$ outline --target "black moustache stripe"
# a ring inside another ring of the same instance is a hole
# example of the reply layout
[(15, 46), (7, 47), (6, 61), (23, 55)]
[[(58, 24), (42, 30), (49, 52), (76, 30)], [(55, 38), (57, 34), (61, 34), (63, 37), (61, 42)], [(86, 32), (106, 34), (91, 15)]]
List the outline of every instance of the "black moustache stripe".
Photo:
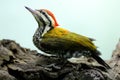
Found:
[(41, 18), (43, 17), (38, 16), (40, 17), (38, 17), (39, 19), (43, 24), (43, 26), (46, 26), (45, 21)]
[(49, 26), (52, 26), (52, 23), (50, 19), (46, 13), (41, 11), (42, 14), (47, 18), (50, 23)]
[(42, 22), (43, 26), (39, 25), (41, 29), (40, 30), (41, 35), (43, 32), (44, 32), (46, 24), (45, 25), (45, 21), (40, 17), (42, 16), (39, 16), (39, 20)]
[(50, 23), (50, 25), (48, 26), (52, 26), (52, 24), (50, 18), (45, 14), (46, 19), (47, 18)]

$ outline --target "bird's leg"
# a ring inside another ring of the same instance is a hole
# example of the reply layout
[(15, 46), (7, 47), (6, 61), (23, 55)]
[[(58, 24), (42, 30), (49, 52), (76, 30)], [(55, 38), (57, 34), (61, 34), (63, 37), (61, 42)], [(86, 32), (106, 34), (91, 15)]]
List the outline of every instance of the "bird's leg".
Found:
[(67, 59), (63, 57), (65, 56), (62, 54), (58, 54), (59, 56), (58, 57), (58, 61), (55, 62), (57, 63), (53, 63), (49, 65), (48, 66), (48, 67), (52, 67), (52, 69), (57, 70), (58, 70), (64, 67), (64, 66), (67, 62)]
[(67, 59), (65, 59), (61, 58), (57, 63), (53, 63), (49, 65), (47, 65), (46, 64), (45, 69), (50, 71), (55, 70), (59, 70), (64, 67), (67, 62)]
[(66, 60), (65, 61), (65, 57), (64, 59), (62, 54), (57, 54), (60, 56), (57, 57), (56, 55), (57, 59), (57, 60), (53, 62), (52, 63), (45, 66), (45, 69), (50, 71), (55, 70), (59, 70), (63, 67)]
[(45, 69), (50, 71), (55, 70), (60, 70), (62, 68), (60, 66), (56, 66), (56, 63), (53, 63), (49, 65), (46, 65)]

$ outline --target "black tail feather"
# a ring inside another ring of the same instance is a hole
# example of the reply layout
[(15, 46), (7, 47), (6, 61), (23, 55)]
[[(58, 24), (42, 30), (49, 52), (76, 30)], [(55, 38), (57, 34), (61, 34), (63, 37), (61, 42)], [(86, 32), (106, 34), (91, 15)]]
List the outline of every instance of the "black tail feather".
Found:
[(102, 65), (108, 69), (112, 69), (111, 68), (103, 59), (98, 56), (100, 55), (93, 54), (92, 56), (98, 63)]

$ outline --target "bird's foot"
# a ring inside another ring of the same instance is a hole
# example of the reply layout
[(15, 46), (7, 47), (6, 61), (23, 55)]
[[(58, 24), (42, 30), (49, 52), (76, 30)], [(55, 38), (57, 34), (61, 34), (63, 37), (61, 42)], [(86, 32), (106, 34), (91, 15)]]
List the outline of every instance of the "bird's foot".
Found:
[(58, 66), (54, 63), (53, 63), (49, 65), (46, 65), (44, 69), (48, 71), (60, 70), (61, 68), (61, 66)]

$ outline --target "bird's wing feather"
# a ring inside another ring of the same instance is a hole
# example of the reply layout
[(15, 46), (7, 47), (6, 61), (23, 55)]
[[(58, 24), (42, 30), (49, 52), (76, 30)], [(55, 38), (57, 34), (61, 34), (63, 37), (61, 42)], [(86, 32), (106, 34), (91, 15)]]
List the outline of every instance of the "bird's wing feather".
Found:
[[(45, 35), (43, 38), (45, 40), (40, 41), (42, 42), (48, 46), (51, 47), (58, 49), (56, 48), (60, 49), (62, 48), (65, 49), (71, 49), (71, 47), (74, 48), (78, 49), (82, 48), (80, 49), (84, 48), (92, 50), (96, 50), (96, 47), (89, 38), (72, 32), (70, 32), (61, 28), (56, 28), (50, 31), (46, 34)], [(78, 48), (79, 47), (81, 48)]]
[(88, 38), (92, 41), (97, 41), (93, 38)]

